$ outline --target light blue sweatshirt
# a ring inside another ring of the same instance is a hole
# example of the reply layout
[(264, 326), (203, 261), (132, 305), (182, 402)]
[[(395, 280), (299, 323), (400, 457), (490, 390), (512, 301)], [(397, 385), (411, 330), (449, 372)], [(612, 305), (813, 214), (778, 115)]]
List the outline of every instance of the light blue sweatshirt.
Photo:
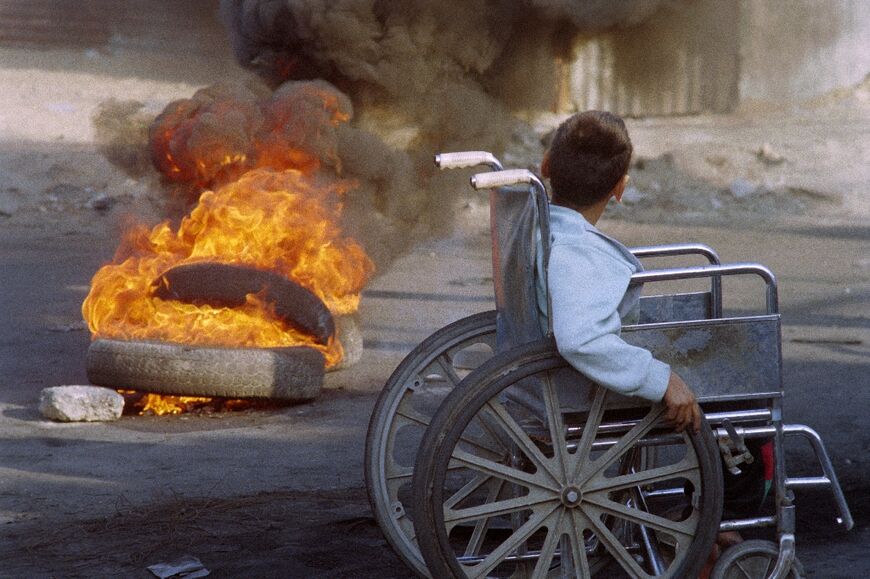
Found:
[[(642, 270), (641, 264), (622, 244), (599, 231), (578, 212), (561, 206), (550, 205), (551, 250), (548, 273), (553, 315), (553, 328), (559, 352), (574, 368), (596, 383), (622, 394), (641, 397), (656, 402), (662, 399), (669, 381), (670, 367), (652, 356), (649, 351), (626, 343), (620, 336), (621, 325), (637, 322), (641, 286), (630, 284), (631, 275)], [(538, 257), (538, 290), (539, 319), (546, 332), (548, 318), (547, 304), (541, 275), (543, 260), (539, 246)]]

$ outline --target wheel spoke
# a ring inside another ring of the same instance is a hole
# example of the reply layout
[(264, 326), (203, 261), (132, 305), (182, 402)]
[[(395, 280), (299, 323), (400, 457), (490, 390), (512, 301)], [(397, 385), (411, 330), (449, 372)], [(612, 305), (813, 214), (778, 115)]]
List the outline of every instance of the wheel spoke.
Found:
[[(465, 556), (473, 556), (478, 554), (487, 530), (489, 526), (489, 517), (479, 520), (475, 525), (473, 532), (465, 551)], [(492, 481), (495, 483), (490, 485), (490, 489), (486, 498), (486, 503), (490, 504), (496, 501), (504, 485), (504, 481)]]
[[(413, 478), (414, 471), (412, 467), (399, 467), (392, 471), (392, 474), (387, 474), (386, 478), (388, 482), (391, 482), (399, 480), (407, 480)], [(453, 460), (451, 460), (448, 465), (448, 471), (452, 471), (464, 467), (463, 465)]]
[(547, 577), (556, 549), (563, 534), (562, 525), (562, 521), (565, 509), (558, 509), (551, 517), (555, 521), (547, 521), (548, 531), (540, 552), (538, 560), (532, 572), (532, 579), (544, 578)]
[(567, 444), (565, 438), (565, 434), (564, 423), (558, 396), (553, 384), (549, 373), (547, 373), (544, 380), (544, 398), (546, 405), (550, 435), (553, 448), (554, 455), (561, 480), (567, 480), (568, 470)]
[(634, 559), (600, 519), (597, 514), (589, 513), (587, 519), (595, 530), (600, 542), (605, 548), (628, 573), (632, 577), (647, 577), (648, 575), (637, 563)]
[(603, 415), (604, 405), (608, 390), (600, 386), (597, 386), (593, 402), (591, 407), (576, 450), (573, 455), (572, 481), (576, 479), (582, 467), (587, 461)]
[(553, 472), (550, 462), (544, 455), (528, 435), (500, 403), (492, 400), (487, 402), (487, 407), (492, 417), (510, 437), (511, 439), (520, 449), (535, 465), (539, 472), (546, 472), (554, 482), (558, 481), (558, 475)]
[[(428, 427), (431, 421), (431, 416), (425, 415), (413, 407), (411, 403), (411, 391), (407, 390), (403, 399), (397, 408), (395, 415), (411, 424), (422, 427), (424, 429)], [(462, 440), (468, 443), (496, 454), (497, 452), (482, 442), (464, 436)], [(399, 419), (396, 422), (396, 430), (399, 430)]]
[(472, 480), (467, 483), (449, 498), (444, 504), (445, 508), (451, 509), (478, 489), (492, 479), (490, 476), (485, 474), (477, 474)]
[[(412, 407), (409, 400), (405, 400), (399, 407), (396, 412), (396, 416), (406, 420), (410, 423), (421, 427), (425, 429), (429, 424), (432, 418), (424, 415)], [(483, 441), (463, 434), (461, 440), (471, 446), (489, 455), (494, 458), (498, 457), (502, 454), (497, 450)]]
[(535, 496), (528, 495), (520, 497), (487, 503), (477, 506), (454, 510), (445, 510), (444, 516), (445, 524), (449, 530), (459, 524), (475, 521), (484, 518), (490, 518), (528, 510), (534, 506), (558, 500), (553, 496), (539, 495)]
[(427, 427), (431, 421), (431, 417), (426, 416), (410, 407), (410, 403), (404, 404), (405, 400), (403, 403), (396, 411), (396, 416), (404, 419), (412, 423), (423, 427)]
[[(743, 566), (739, 560), (735, 560), (735, 565), (742, 573), (747, 579), (753, 579), (753, 575), (748, 572)], [(765, 572), (763, 577), (766, 578), (769, 576), (770, 568), (770, 562), (768, 562), (767, 569)]]
[[(649, 567), (654, 575), (661, 575), (666, 566), (662, 558), (660, 544), (657, 536), (653, 533), (644, 525), (638, 525), (638, 531), (641, 537), (641, 544), (646, 554)], [(626, 504), (630, 506), (634, 505), (646, 512), (649, 512), (649, 508), (644, 496), (639, 487), (634, 487), (629, 493), (631, 498)]]
[(589, 526), (583, 523), (583, 516), (574, 508), (571, 514), (571, 531), (569, 534), (572, 556), (573, 575), (575, 579), (591, 579), (592, 575), (590, 569), (586, 551), (585, 542), (581, 542), (583, 538), (583, 531)]
[(461, 379), (457, 373), (453, 364), (446, 353), (442, 353), (437, 359), (438, 366), (442, 369), (443, 375), (448, 382), (450, 382), (453, 387), (456, 387), (461, 381)]
[(584, 506), (590, 513), (590, 518), (594, 520), (596, 516), (606, 513), (655, 530), (676, 536), (679, 539), (691, 539), (696, 526), (694, 516), (684, 521), (675, 521), (603, 498), (595, 497), (587, 497)]
[(391, 472), (387, 472), (386, 477), (388, 481), (400, 479), (409, 479), (413, 477), (413, 467), (399, 467)]
[(769, 577), (775, 567), (776, 559), (772, 558), (774, 557), (769, 557), (764, 576), (765, 578)]
[(556, 507), (546, 508), (534, 514), (507, 539), (487, 556), (483, 561), (478, 564), (471, 567), (466, 567), (465, 571), (468, 578), (473, 579), (484, 576), (495, 567), (524, 542), (536, 531), (540, 528)]
[[(676, 464), (660, 467), (608, 478), (601, 476), (594, 478), (583, 487), (584, 493), (603, 492), (612, 492), (636, 486), (641, 486), (669, 480), (680, 477), (687, 478), (690, 474), (699, 472), (699, 467), (693, 453), (688, 453), (688, 457)], [(693, 481), (697, 477), (692, 477)]]
[[(653, 406), (645, 418), (638, 423), (604, 454), (592, 463), (580, 465), (580, 473), (578, 482), (582, 484), (606, 469), (638, 440), (644, 436), (655, 424), (666, 408), (659, 404)], [(584, 428), (583, 437), (586, 433)]]
[(557, 492), (557, 489), (547, 480), (542, 480), (542, 477), (527, 473), (519, 470), (493, 461), (485, 458), (476, 456), (460, 449), (455, 449), (453, 453), (452, 458), (460, 464), (477, 471), (485, 473), (525, 487), (539, 488)]
[(511, 447), (510, 440), (503, 435), (498, 434), (500, 430), (497, 425), (493, 423), (491, 418), (487, 415), (483, 413), (476, 415), (475, 419), (479, 422), (480, 426), (490, 437), (504, 452), (508, 452)]

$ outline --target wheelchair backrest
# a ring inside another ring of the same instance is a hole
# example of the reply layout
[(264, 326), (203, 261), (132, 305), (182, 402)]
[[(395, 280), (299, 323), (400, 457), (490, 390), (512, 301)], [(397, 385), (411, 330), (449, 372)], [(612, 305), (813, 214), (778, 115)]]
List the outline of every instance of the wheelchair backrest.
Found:
[(497, 343), (499, 351), (504, 351), (516, 346), (538, 340), (544, 337), (539, 320), (536, 291), (537, 283), (536, 260), (537, 251), (538, 211), (534, 195), (527, 186), (490, 189), (490, 210), (494, 288), (497, 313)]

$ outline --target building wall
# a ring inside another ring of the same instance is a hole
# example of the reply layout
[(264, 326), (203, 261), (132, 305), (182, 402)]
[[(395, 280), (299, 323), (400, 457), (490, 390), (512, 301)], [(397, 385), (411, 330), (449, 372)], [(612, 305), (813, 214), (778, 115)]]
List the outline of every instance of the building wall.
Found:
[(171, 0), (0, 0), (0, 48), (50, 49), (89, 48), (106, 50), (143, 49), (168, 55), (191, 53), (208, 54), (228, 45), (226, 33), (218, 17), (218, 0), (199, 0), (195, 2), (181, 2)]
[(626, 116), (673, 115), (731, 111), (745, 103), (760, 101), (787, 105), (806, 100), (836, 88), (856, 85), (870, 73), (870, 0), (681, 0), (664, 5), (653, 17), (636, 26), (577, 38), (563, 89), (567, 97), (559, 101), (560, 110), (608, 109)]
[(870, 0), (791, 0), (784, 2), (773, 0), (741, 0), (741, 66), (739, 93), (740, 101), (761, 101), (788, 103), (809, 99), (840, 87), (852, 86), (862, 81), (870, 72)]
[(665, 4), (652, 18), (636, 26), (578, 39), (570, 75), (570, 93), (573, 107), (579, 110), (594, 108), (610, 110), (628, 116), (685, 114), (709, 111), (720, 112), (731, 110), (736, 107), (739, 65), (739, 0), (685, 0), (681, 2)]

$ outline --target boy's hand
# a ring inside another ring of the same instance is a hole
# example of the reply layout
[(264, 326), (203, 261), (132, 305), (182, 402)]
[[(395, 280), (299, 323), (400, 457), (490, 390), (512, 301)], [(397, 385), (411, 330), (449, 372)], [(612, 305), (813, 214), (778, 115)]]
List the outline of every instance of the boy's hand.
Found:
[(662, 400), (667, 409), (665, 416), (668, 421), (674, 424), (677, 432), (681, 432), (691, 425), (696, 433), (700, 431), (701, 419), (701, 411), (694, 393), (678, 374), (672, 371), (666, 391)]

